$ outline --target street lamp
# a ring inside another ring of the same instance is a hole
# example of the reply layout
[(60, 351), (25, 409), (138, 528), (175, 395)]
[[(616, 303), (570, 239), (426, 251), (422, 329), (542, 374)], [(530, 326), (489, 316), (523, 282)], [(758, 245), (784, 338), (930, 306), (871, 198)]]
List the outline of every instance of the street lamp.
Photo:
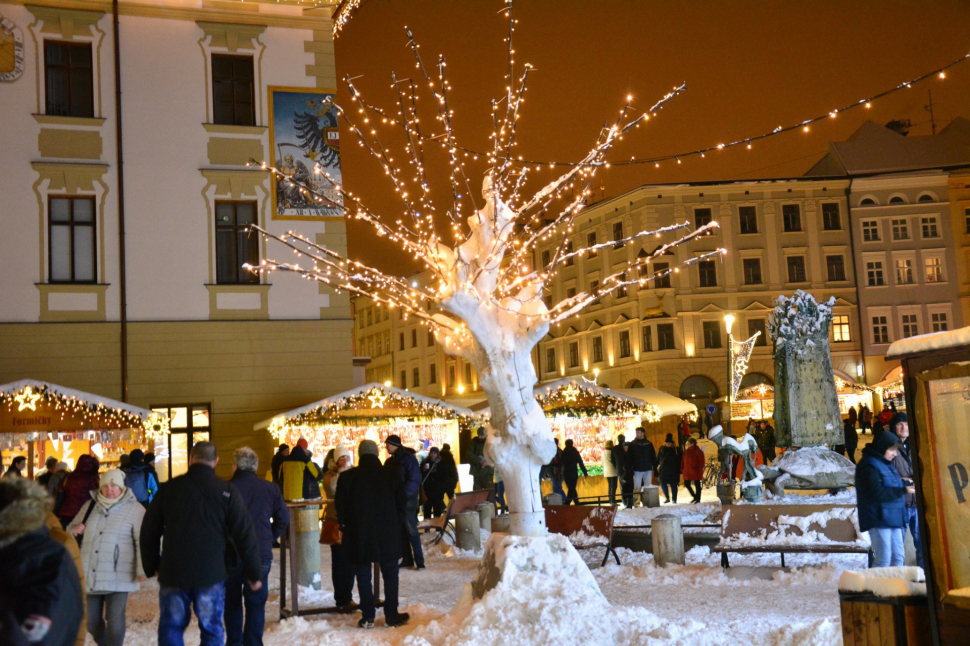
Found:
[(733, 372), (733, 339), (731, 334), (733, 325), (736, 317), (732, 314), (726, 314), (724, 317), (726, 327), (727, 339), (728, 366), (727, 395), (727, 408), (725, 430), (725, 435), (731, 435), (730, 423), (731, 421), (731, 416)]

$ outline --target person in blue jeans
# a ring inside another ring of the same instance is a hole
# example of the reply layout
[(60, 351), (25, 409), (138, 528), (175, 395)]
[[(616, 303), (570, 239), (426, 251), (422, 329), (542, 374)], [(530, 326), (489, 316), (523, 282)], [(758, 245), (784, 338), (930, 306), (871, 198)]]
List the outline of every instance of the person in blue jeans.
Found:
[(192, 610), (197, 617), (201, 635), (201, 646), (222, 646), (226, 643), (223, 623), (226, 581), (232, 568), (228, 565), (227, 543), (230, 539), (241, 564), (247, 584), (253, 592), (264, 588), (264, 571), (255, 529), (242, 497), (234, 487), (216, 476), (214, 469), (218, 461), (216, 446), (210, 442), (199, 442), (193, 446), (187, 473), (172, 479), (156, 494), (143, 519), (140, 536), (140, 548), (144, 573), (149, 577), (158, 575), (160, 611), (158, 629), (158, 646), (184, 646), (184, 632), (191, 620)]
[(282, 534), (289, 522), (289, 513), (280, 488), (271, 482), (257, 476), (259, 461), (258, 455), (249, 446), (234, 450), (234, 473), (230, 482), (242, 498), (252, 520), (257, 538), (262, 568), (261, 587), (255, 591), (248, 586), (241, 563), (232, 571), (225, 585), (225, 616), (226, 646), (262, 646), (265, 623), (265, 606), (268, 596), (268, 577), (273, 558), (272, 545)]
[[(893, 459), (893, 463), (905, 484), (914, 484), (914, 476), (909, 436), (908, 419), (905, 412), (899, 412), (897, 416), (896, 425), (894, 431), (901, 443), (897, 456)], [(906, 524), (913, 538), (917, 564), (919, 567), (923, 567), (923, 558), (918, 523), (916, 500), (915, 493), (906, 493)]]
[(861, 531), (868, 531), (873, 555), (872, 567), (902, 566), (904, 559), (903, 532), (906, 526), (906, 493), (915, 493), (914, 487), (905, 485), (893, 463), (900, 447), (899, 437), (886, 430), (863, 450), (861, 459), (857, 467), (855, 481), (857, 494), (858, 518)]

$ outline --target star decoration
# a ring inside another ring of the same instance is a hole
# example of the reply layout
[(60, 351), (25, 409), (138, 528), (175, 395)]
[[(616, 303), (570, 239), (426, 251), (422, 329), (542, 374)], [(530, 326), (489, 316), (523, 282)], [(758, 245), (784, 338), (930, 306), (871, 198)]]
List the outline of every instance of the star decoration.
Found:
[(565, 402), (576, 402), (577, 398), (580, 393), (578, 388), (571, 384), (571, 385), (562, 391), (562, 395)]
[(384, 408), (384, 403), (387, 399), (387, 395), (385, 395), (381, 390), (375, 389), (367, 396), (373, 408)]
[(142, 425), (146, 436), (150, 439), (157, 440), (170, 432), (169, 421), (167, 415), (163, 415), (157, 412), (152, 412)]
[(18, 411), (22, 411), (28, 408), (33, 411), (36, 411), (36, 405), (42, 396), (40, 393), (34, 392), (31, 386), (27, 386), (13, 398), (19, 404)]

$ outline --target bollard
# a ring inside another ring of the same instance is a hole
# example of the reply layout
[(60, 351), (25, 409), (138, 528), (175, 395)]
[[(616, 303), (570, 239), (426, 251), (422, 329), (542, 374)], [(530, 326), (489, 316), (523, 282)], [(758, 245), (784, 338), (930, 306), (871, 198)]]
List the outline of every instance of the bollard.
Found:
[(659, 487), (654, 485), (646, 485), (641, 488), (640, 494), (643, 507), (654, 508), (660, 507)]
[(506, 514), (501, 516), (496, 516), (491, 519), (491, 531), (494, 533), (509, 533), (510, 529), (510, 517)]
[(495, 507), (493, 503), (481, 503), (476, 506), (480, 519), (480, 528), (490, 532), (492, 531), (492, 521), (495, 516)]
[(662, 514), (655, 517), (651, 522), (652, 534), (652, 546), (655, 563), (659, 566), (663, 566), (669, 563), (685, 564), (684, 541), (680, 517), (668, 514)]
[(320, 549), (319, 536), (320, 532), (319, 519), (319, 506), (315, 505), (302, 508), (292, 509), (294, 518), (296, 536), (294, 556), (297, 560), (299, 568), (298, 585), (321, 590), (320, 560)]
[(547, 494), (543, 499), (544, 506), (559, 506), (563, 504), (563, 499), (560, 495), (555, 493)]
[(722, 505), (728, 505), (732, 504), (735, 497), (736, 484), (732, 481), (731, 483), (725, 484), (718, 483), (716, 487), (717, 495)]
[(456, 518), (456, 546), (461, 549), (466, 551), (477, 552), (481, 550), (480, 517), (477, 511), (470, 510), (458, 514)]

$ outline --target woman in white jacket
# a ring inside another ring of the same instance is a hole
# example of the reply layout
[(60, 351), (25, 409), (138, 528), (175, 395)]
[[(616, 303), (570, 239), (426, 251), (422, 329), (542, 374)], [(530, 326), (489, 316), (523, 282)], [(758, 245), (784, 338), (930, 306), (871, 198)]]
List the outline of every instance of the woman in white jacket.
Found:
[(612, 440), (606, 440), (601, 459), (603, 470), (603, 475), (607, 481), (608, 487), (609, 503), (612, 507), (616, 505), (616, 494), (618, 482), (618, 475), (616, 466), (613, 461), (613, 452), (614, 444)]
[(139, 549), (140, 530), (145, 510), (125, 484), (125, 476), (120, 470), (110, 470), (100, 475), (100, 489), (92, 494), (92, 500), (84, 504), (67, 529), (74, 536), (83, 538), (81, 545), (81, 555), (87, 599), (87, 629), (99, 646), (123, 646), (126, 629), (126, 609), (128, 593), (139, 590), (139, 582), (145, 580)]

